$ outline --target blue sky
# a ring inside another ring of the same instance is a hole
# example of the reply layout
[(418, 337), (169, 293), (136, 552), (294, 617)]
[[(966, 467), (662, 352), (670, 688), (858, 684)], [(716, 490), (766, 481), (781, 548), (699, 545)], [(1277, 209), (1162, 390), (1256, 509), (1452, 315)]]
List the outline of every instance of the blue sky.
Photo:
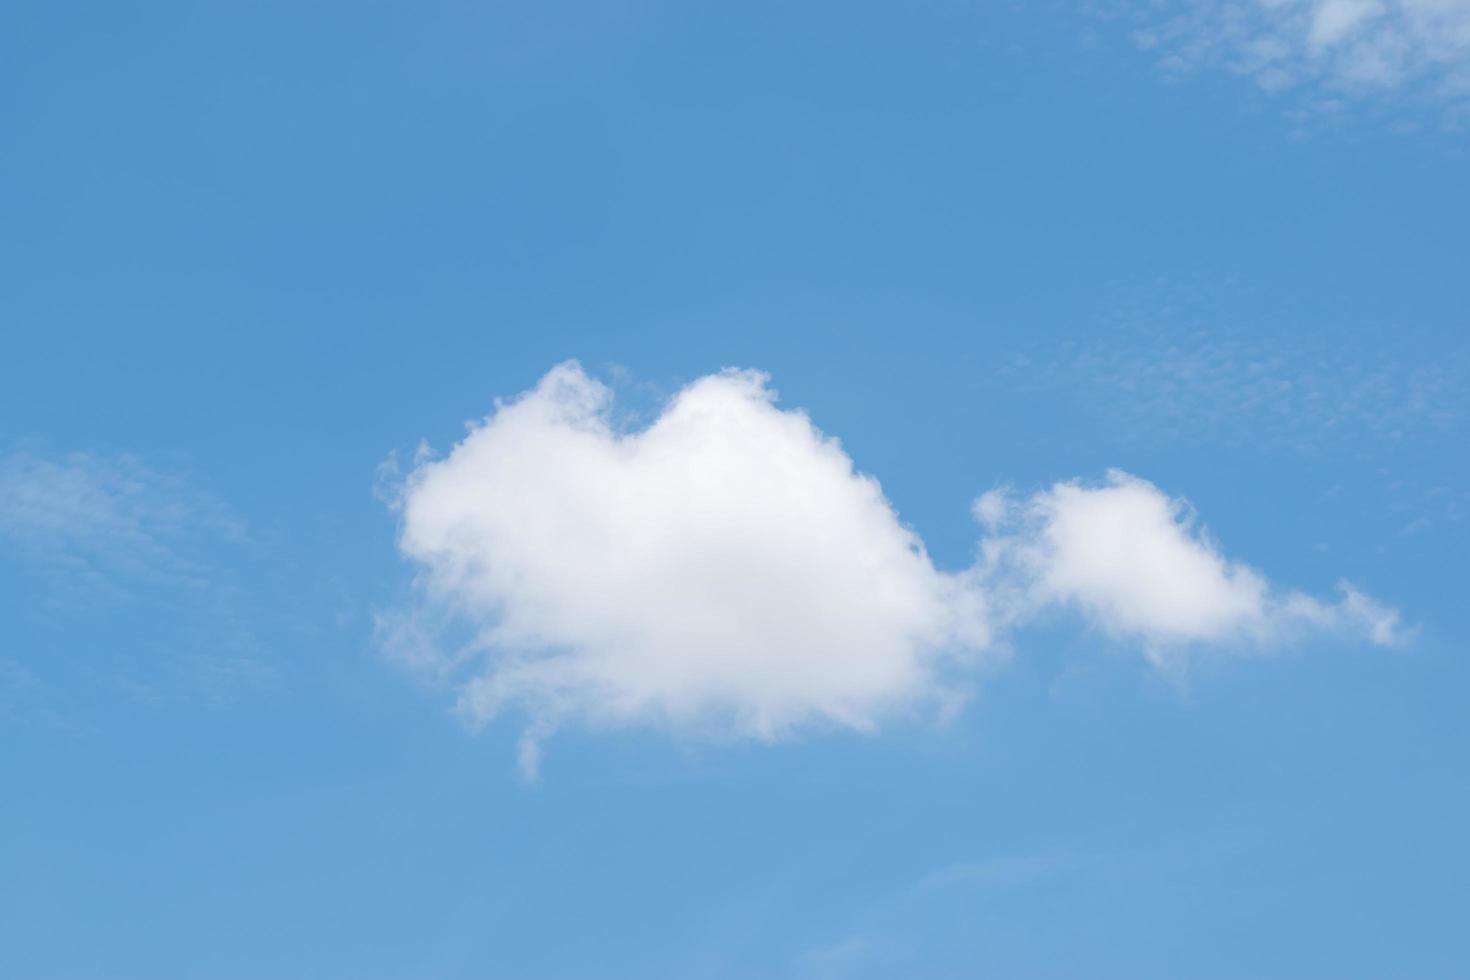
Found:
[(1470, 286), (1470, 7), (1461, 0), (1300, 0), (1290, 3), (468, 4), (9, 4), (0, 55), (0, 801), (0, 975), (27, 977), (1464, 977), (1470, 876), (1465, 575)]

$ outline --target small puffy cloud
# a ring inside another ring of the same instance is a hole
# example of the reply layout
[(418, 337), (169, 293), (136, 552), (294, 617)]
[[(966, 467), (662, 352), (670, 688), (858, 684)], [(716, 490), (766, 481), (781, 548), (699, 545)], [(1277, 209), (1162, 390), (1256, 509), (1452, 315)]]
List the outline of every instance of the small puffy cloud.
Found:
[(1347, 586), (1335, 603), (1273, 588), (1258, 571), (1226, 559), (1195, 525), (1187, 506), (1140, 479), (1115, 471), (1100, 487), (1065, 482), (1024, 499), (1002, 489), (979, 496), (972, 510), (985, 532), (972, 568), (940, 571), (871, 478), (801, 412), (779, 408), (763, 374), (730, 370), (690, 383), (644, 429), (628, 430), (614, 423), (611, 392), (569, 362), (553, 369), (532, 391), (499, 407), (441, 460), (421, 456), (398, 488), (401, 552), (418, 567), (419, 602), (379, 618), (380, 641), (407, 664), (451, 679), (463, 711), (478, 722), (512, 711), (527, 719), (521, 766), (534, 773), (543, 737), (565, 724), (654, 727), (673, 732), (771, 740), (810, 725), (871, 731), (888, 719), (962, 704), (970, 672), (1005, 644), (1004, 635), (1054, 607), (1072, 608), (1100, 630), (1137, 643), (1153, 659), (1206, 645), (1255, 648), (1315, 631), (1351, 633), (1385, 645), (1400, 636), (1395, 613)]
[(731, 371), (701, 379), (680, 392), (657, 420), (641, 432), (619, 432), (610, 419), (610, 392), (574, 364), (562, 364), (520, 400), (502, 406), (442, 460), (420, 464), (403, 488), (401, 549), (422, 566), (426, 593), (471, 620), (482, 659), (463, 689), (462, 706), (481, 720), (516, 705), (531, 715), (533, 732), (571, 718), (594, 724), (641, 724), (770, 738), (811, 723), (869, 730), (886, 716), (953, 696), (944, 680), (946, 663), (988, 643), (982, 600), (959, 577), (936, 571), (917, 537), (899, 521), (875, 480), (856, 471), (846, 453), (799, 412), (778, 409), (762, 374)]
[(1299, 593), (1276, 590), (1257, 570), (1226, 558), (1197, 523), (1188, 502), (1168, 496), (1147, 481), (1114, 469), (1100, 486), (1065, 481), (1020, 503), (984, 495), (977, 505), (994, 527), (1007, 520), (1008, 531), (985, 542), (994, 581), (1005, 582), (1029, 612), (1048, 606), (1071, 607), (1108, 634), (1139, 641), (1155, 659), (1172, 651), (1200, 644), (1265, 646), (1300, 635), (1305, 630), (1349, 631), (1386, 646), (1398, 640), (1397, 615), (1344, 583), (1340, 600), (1331, 604)]

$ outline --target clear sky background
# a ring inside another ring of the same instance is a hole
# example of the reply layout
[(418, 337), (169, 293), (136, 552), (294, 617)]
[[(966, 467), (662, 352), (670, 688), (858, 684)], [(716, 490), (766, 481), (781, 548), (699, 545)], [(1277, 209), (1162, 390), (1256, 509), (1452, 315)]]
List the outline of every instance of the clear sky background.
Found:
[[(1470, 142), (1470, 5), (1458, 0), (1301, 0), (1283, 5), (996, 3), (406, 3), (82, 4), (17, 0), (0, 19), (0, 974), (17, 977), (1470, 977), (1470, 730), (1466, 548), (1470, 541)], [(1343, 628), (1159, 648), (1066, 602), (1006, 629), (956, 681), (970, 697), (957, 711), (903, 710), (862, 732), (818, 719), (760, 737), (635, 718), (596, 724), (584, 704), (543, 741), (539, 776), (516, 762), (534, 704), (466, 712), (439, 635), (414, 648), (384, 626), (425, 610), (424, 567), (401, 550), (403, 480), (422, 441), (441, 459), (480, 420), (571, 358), (615, 393), (618, 432), (638, 432), (687, 384), (726, 367), (755, 369), (872, 477), (943, 577), (971, 570), (982, 535), (971, 502), (998, 485), (1025, 501), (1068, 479), (1097, 489), (1117, 467), (1190, 504), (1219, 554), (1330, 604), (1342, 579), (1402, 617), (1390, 645)]]

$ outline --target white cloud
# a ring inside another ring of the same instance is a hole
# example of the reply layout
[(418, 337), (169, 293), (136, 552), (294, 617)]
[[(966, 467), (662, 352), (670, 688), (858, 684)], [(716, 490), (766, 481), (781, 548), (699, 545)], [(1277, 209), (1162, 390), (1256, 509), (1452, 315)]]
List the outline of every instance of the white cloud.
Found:
[(1178, 0), (1144, 7), (1124, 6), (1142, 26), (1137, 35), (1141, 44), (1159, 53), (1162, 64), (1175, 69), (1217, 65), (1254, 78), (1266, 89), (1317, 88), (1322, 98), (1361, 97), (1418, 89), (1443, 100), (1462, 102), (1470, 93), (1470, 0), (1192, 0)]
[[(611, 420), (611, 393), (571, 362), (554, 368), (532, 392), (499, 407), (442, 460), (421, 459), (400, 487), (401, 551), (419, 566), (422, 603), (379, 619), (382, 642), (408, 662), (454, 679), (462, 709), (479, 722), (514, 708), (528, 719), (521, 764), (534, 772), (541, 739), (560, 725), (650, 726), (683, 733), (774, 739), (806, 725), (872, 730), (891, 717), (960, 704), (969, 669), (996, 647), (997, 635), (1055, 606), (1072, 607), (1109, 633), (1138, 641), (1153, 658), (1203, 645), (1255, 646), (1318, 630), (1350, 632), (1384, 644), (1397, 638), (1395, 614), (1352, 589), (1336, 604), (1273, 589), (1259, 572), (1226, 560), (1193, 524), (1185, 506), (1142, 480), (1116, 472), (1099, 488), (1064, 482), (1022, 501), (1000, 490), (979, 497), (973, 511), (987, 531), (976, 566), (956, 572), (939, 571), (873, 481), (801, 412), (778, 408), (763, 374), (729, 371), (700, 379), (679, 392), (650, 426), (623, 432)], [(446, 617), (468, 625), (471, 638), (451, 654), (435, 649)]]
[(427, 592), (472, 619), (488, 660), (463, 690), (462, 705), (480, 719), (520, 704), (542, 729), (570, 717), (594, 723), (668, 726), (770, 739), (810, 722), (871, 730), (886, 716), (951, 696), (943, 678), (946, 660), (984, 646), (988, 638), (980, 599), (955, 576), (936, 571), (916, 536), (899, 522), (875, 480), (856, 472), (849, 457), (799, 412), (778, 410), (761, 374), (726, 371), (686, 387), (646, 431), (619, 434), (609, 422), (610, 393), (571, 363), (554, 368), (533, 392), (497, 411), (441, 461), (422, 464), (406, 482), (401, 550), (424, 566)]
[(1276, 591), (1259, 571), (1222, 557), (1217, 545), (1198, 527), (1187, 501), (1171, 498), (1146, 481), (1114, 469), (1099, 487), (1069, 481), (1004, 508), (991, 494), (984, 497), (990, 525), (1006, 532), (988, 539), (985, 546), (994, 581), (1007, 582), (1013, 593), (1023, 597), (1023, 616), (1045, 606), (1073, 607), (1104, 632), (1141, 642), (1154, 660), (1200, 644), (1265, 646), (1294, 638), (1311, 629), (1357, 633), (1383, 646), (1399, 640), (1398, 616), (1344, 583), (1340, 602), (1327, 603), (1301, 593)]

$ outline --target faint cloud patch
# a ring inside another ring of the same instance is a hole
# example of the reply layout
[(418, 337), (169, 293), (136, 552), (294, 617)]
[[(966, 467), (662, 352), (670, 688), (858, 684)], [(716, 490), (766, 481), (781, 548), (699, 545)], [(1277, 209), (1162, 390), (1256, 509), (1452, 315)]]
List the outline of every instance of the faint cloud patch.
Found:
[(1244, 331), (1212, 325), (1228, 301), (1166, 286), (1106, 312), (1096, 339), (1016, 352), (997, 368), (998, 375), (1021, 391), (1070, 394), (1115, 423), (1123, 432), (1153, 438), (1201, 438), (1297, 453), (1443, 439), (1461, 431), (1470, 405), (1470, 352), (1463, 348), (1409, 355), (1412, 345), (1385, 346), (1335, 337), (1313, 337), (1302, 331)]
[[(921, 959), (941, 975), (949, 976), (958, 963), (940, 963), (917, 951), (921, 948), (937, 951), (954, 947), (954, 933), (970, 934), (984, 946), (1010, 932), (1003, 924), (1007, 907), (1035, 903), (1049, 904), (1049, 897), (1086, 886), (1088, 879), (1111, 870), (1120, 862), (1120, 855), (1058, 851), (1028, 855), (1004, 856), (961, 862), (929, 872), (863, 910), (846, 934), (832, 942), (807, 949), (796, 957), (788, 974), (802, 979), (909, 975)], [(977, 951), (967, 949), (954, 958), (972, 961)]]
[(71, 581), (111, 594), (127, 594), (134, 582), (163, 583), (195, 588), (209, 584), (208, 567), (195, 556), (195, 542), (201, 535), (212, 539), (243, 540), (245, 527), (225, 506), (178, 474), (155, 469), (131, 454), (106, 455), (89, 453), (46, 454), (21, 449), (0, 457), (0, 540), (17, 556)]
[(250, 600), (237, 584), (251, 544), (242, 520), (226, 505), (179, 470), (158, 467), (130, 453), (55, 452), (27, 447), (0, 454), (0, 579), (14, 605), (0, 636), (0, 721), (24, 727), (89, 732), (115, 703), (151, 706), (180, 702), (218, 707), (275, 685), (279, 674), (256, 635)]
[[(1060, 847), (956, 862), (922, 875), (861, 907), (828, 942), (813, 944), (793, 957), (786, 974), (804, 980), (927, 976), (1096, 976), (1096, 952), (1114, 948), (1121, 939), (1115, 929), (1076, 929), (1076, 916), (1100, 923), (1109, 917), (1122, 895), (1164, 898), (1196, 882), (1212, 879), (1218, 868), (1237, 862), (1259, 844), (1261, 832), (1249, 815), (1231, 814), (1214, 825), (1159, 837), (1141, 845), (1117, 848)], [(1150, 934), (1165, 923), (1139, 923)]]
[(1460, 118), (1470, 104), (1470, 0), (1163, 0), (1151, 3), (1105, 2), (1090, 5), (1095, 14), (1127, 26), (1137, 46), (1152, 54), (1160, 68), (1171, 75), (1218, 68), (1251, 79), (1264, 91), (1300, 93), (1304, 109), (1333, 111), (1354, 104), (1405, 98), (1439, 103)]

